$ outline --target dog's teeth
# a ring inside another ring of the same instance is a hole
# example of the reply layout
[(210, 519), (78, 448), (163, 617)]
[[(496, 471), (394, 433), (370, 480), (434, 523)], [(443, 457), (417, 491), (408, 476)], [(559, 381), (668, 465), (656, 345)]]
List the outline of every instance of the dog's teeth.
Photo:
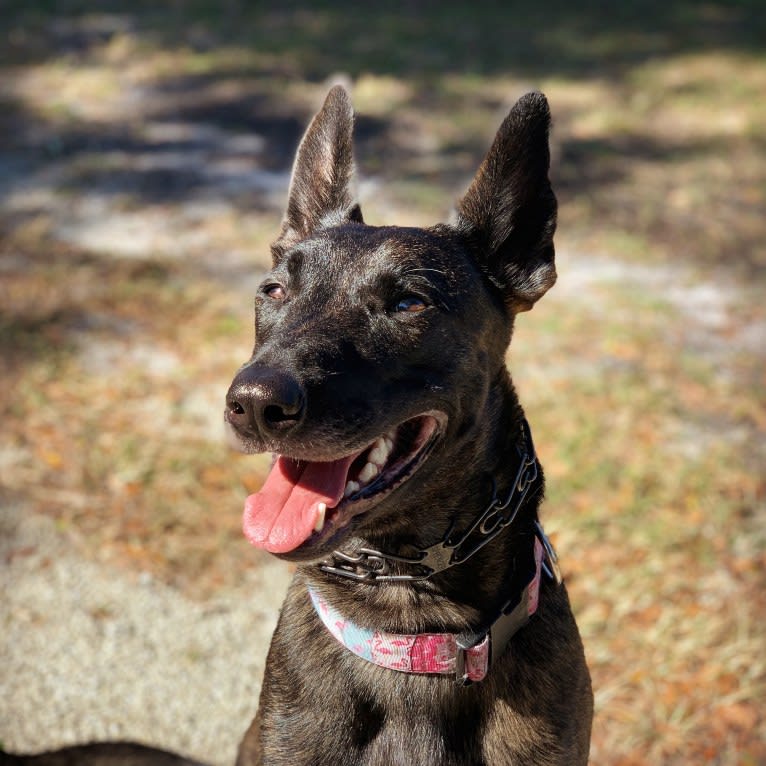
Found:
[(369, 454), (368, 460), (372, 463), (378, 466), (378, 468), (382, 468), (387, 461), (390, 450), (387, 446), (384, 438), (380, 437), (375, 443)]
[(355, 493), (359, 491), (360, 487), (360, 483), (353, 481), (349, 481), (346, 486), (344, 490), (344, 497), (346, 498)]
[(378, 475), (379, 471), (378, 467), (373, 463), (367, 462), (358, 477), (361, 483), (365, 484), (372, 480), (376, 476)]
[(317, 506), (317, 514), (315, 522), (314, 529), (317, 533), (321, 532), (324, 526), (327, 506), (324, 502), (320, 502)]

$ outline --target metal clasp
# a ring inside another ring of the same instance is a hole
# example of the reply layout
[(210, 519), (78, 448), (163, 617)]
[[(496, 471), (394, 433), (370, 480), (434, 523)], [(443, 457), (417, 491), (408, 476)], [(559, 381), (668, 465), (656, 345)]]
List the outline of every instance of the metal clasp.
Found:
[(358, 554), (353, 555), (337, 550), (332, 553), (336, 563), (323, 562), (320, 566), (321, 571), (357, 581), (375, 583), (379, 582), (410, 581), (427, 579), (430, 573), (422, 575), (399, 575), (391, 574), (391, 562), (396, 562), (412, 565), (419, 565), (426, 556), (425, 552), (420, 552), (415, 556), (411, 557), (386, 553), (368, 548), (360, 548)]
[(465, 657), (466, 649), (459, 645), (457, 647), (455, 663), (455, 683), (459, 686), (467, 686), (472, 683), (466, 672), (466, 664)]

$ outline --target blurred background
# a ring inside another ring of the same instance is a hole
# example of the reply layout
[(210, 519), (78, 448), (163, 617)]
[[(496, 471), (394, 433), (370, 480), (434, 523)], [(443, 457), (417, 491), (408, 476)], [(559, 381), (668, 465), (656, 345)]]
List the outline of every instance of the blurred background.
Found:
[(507, 109), (525, 90), (544, 90), (554, 116), (552, 179), (560, 201), (557, 286), (518, 324), (508, 359), (549, 480), (543, 519), (559, 551), (593, 674), (596, 704), (592, 764), (766, 764), (766, 552), (766, 279), (766, 17), (759, 1), (497, 2), (408, 1), (366, 11), (360, 3), (173, 0), (166, 2), (3, 1), (0, 5), (0, 540), (3, 598), (0, 607), (0, 745), (26, 752), (94, 738), (134, 738), (226, 764), (256, 707), (262, 660), (290, 570), (247, 546), (239, 531), (243, 498), (263, 481), (265, 460), (232, 454), (223, 443), (222, 408), (226, 386), (252, 346), (252, 299), (279, 224), (296, 143), (331, 82), (346, 81), (358, 112), (356, 143), (362, 205), (368, 224), (428, 225), (444, 219), (471, 178)]

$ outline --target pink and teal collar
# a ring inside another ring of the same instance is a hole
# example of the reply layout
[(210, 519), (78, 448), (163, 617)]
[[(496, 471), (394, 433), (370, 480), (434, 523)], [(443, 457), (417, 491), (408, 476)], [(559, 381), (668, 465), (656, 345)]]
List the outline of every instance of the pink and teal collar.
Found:
[(519, 601), (499, 615), (485, 631), (466, 644), (461, 636), (449, 633), (425, 634), (393, 634), (361, 627), (346, 619), (315, 590), (309, 587), (309, 594), (316, 612), (331, 634), (344, 646), (359, 657), (382, 667), (407, 673), (453, 675), (459, 685), (465, 685), (483, 680), (493, 662), (501, 656), (511, 638), (537, 610), (542, 570), (545, 566), (544, 559), (555, 565), (555, 555), (539, 525), (539, 535), (535, 535), (534, 550), (535, 574), (522, 592)]

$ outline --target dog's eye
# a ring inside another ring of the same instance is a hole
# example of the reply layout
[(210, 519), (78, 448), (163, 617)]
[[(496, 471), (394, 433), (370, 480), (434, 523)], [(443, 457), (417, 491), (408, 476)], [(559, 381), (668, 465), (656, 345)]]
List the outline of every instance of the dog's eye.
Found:
[(408, 296), (398, 301), (398, 302), (395, 306), (395, 312), (400, 313), (416, 313), (421, 312), (426, 309), (427, 305), (424, 300), (416, 296)]
[(267, 284), (262, 288), (262, 292), (269, 298), (276, 301), (283, 301), (286, 297), (286, 291), (280, 284)]

